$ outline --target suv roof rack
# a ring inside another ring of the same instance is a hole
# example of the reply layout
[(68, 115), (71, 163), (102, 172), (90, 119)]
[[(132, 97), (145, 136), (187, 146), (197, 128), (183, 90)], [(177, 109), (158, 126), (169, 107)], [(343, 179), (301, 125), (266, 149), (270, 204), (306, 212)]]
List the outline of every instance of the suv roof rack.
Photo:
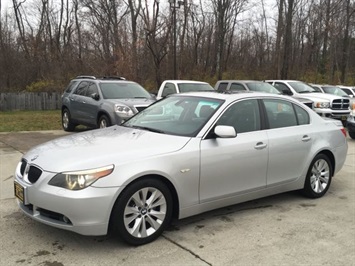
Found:
[(94, 76), (84, 75), (80, 75), (75, 78), (80, 79), (85, 79), (83, 78), (90, 79), (96, 79), (96, 77)]
[(123, 77), (117, 76), (106, 76), (98, 77), (87, 75), (80, 75), (75, 78), (77, 79), (94, 79), (111, 80), (127, 80)]
[(127, 80), (123, 77), (117, 76), (104, 76), (98, 79), (114, 80), (117, 80), (115, 79), (120, 80)]

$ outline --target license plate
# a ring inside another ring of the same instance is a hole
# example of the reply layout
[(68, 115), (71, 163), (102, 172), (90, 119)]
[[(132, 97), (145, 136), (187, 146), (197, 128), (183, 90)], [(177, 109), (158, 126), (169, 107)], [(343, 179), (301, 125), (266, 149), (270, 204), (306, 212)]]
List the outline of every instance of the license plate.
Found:
[(341, 120), (347, 120), (347, 116), (343, 116), (342, 115)]
[(15, 182), (14, 183), (14, 191), (15, 197), (17, 197), (23, 204), (24, 202), (24, 187), (22, 187), (19, 183)]

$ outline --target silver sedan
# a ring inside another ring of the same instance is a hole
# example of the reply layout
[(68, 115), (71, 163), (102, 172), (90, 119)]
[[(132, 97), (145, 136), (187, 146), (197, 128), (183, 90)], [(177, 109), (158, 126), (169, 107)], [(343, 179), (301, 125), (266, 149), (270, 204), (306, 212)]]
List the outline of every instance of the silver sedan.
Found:
[(162, 233), (173, 217), (180, 219), (218, 208), (286, 191), (299, 190), (307, 197), (316, 198), (323, 196), (329, 188), (332, 178), (343, 166), (348, 149), (345, 131), (340, 121), (324, 119), (298, 101), (278, 95), (258, 93), (243, 93), (231, 94), (212, 92), (198, 92), (174, 95), (157, 102), (135, 116), (122, 125), (70, 135), (35, 147), (23, 156), (17, 167), (14, 184), (19, 206), (24, 213), (35, 220), (55, 227), (73, 231), (85, 235), (103, 235), (110, 232), (133, 245), (140, 245), (153, 241)]

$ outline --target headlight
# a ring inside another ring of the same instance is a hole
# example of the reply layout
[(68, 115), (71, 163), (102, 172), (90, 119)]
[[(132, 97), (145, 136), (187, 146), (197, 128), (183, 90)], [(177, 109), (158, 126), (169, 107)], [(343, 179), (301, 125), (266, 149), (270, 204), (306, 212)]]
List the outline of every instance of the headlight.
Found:
[(99, 179), (108, 175), (112, 173), (115, 166), (112, 165), (100, 168), (81, 171), (71, 172), (66, 172), (60, 173), (54, 176), (48, 183), (50, 185), (65, 188), (71, 190), (80, 190), (85, 188), (89, 186)]
[(330, 103), (328, 102), (314, 102), (314, 107), (317, 108), (330, 108)]
[(127, 106), (123, 105), (116, 104), (114, 108), (115, 112), (116, 112), (123, 115), (128, 116), (133, 116), (134, 113), (133, 113), (132, 109)]

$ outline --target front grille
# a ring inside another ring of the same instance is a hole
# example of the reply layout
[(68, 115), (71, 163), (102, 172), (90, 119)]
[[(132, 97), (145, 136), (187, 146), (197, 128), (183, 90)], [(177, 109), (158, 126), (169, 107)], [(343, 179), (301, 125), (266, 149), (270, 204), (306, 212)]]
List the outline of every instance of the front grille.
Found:
[(135, 108), (136, 108), (138, 112), (140, 112), (146, 108), (148, 107), (146, 106), (135, 106)]
[(349, 109), (350, 104), (350, 100), (348, 99), (337, 99), (332, 102), (332, 106), (331, 109), (336, 110), (345, 110)]
[(26, 168), (28, 168), (27, 178), (29, 182), (33, 184), (33, 183), (37, 182), (37, 181), (41, 175), (42, 174), (42, 170), (35, 166), (30, 165), (29, 167), (28, 164), (26, 160), (22, 159), (21, 163), (20, 172), (22, 176), (22, 178), (24, 178), (26, 174)]
[(34, 166), (30, 166), (28, 174), (28, 179), (32, 184), (36, 182), (38, 180), (42, 173), (42, 170)]
[(25, 171), (25, 169), (27, 165), (27, 161), (23, 159), (20, 161), (22, 162), (20, 170), (21, 175), (23, 176)]

